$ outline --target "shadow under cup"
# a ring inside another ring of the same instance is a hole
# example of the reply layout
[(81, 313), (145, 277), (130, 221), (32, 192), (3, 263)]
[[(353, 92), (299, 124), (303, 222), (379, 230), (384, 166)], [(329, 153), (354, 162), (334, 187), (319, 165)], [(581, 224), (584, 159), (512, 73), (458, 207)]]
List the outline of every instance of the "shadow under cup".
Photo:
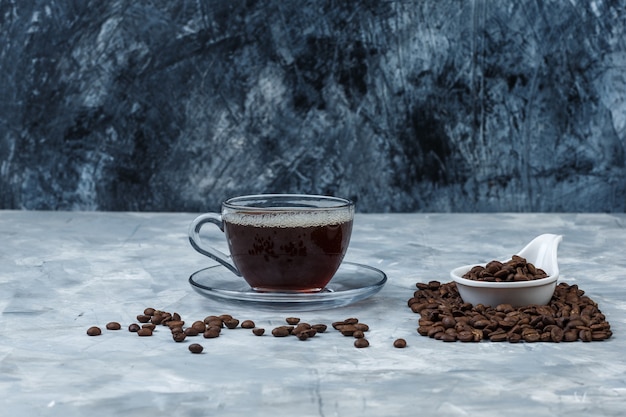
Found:
[(229, 200), (223, 204), (222, 217), (224, 230), (233, 263), (250, 286), (256, 291), (271, 292), (319, 292), (329, 283), (342, 262), (348, 247), (353, 226), (354, 206), (350, 201), (333, 197), (297, 195), (275, 195), (240, 197)]

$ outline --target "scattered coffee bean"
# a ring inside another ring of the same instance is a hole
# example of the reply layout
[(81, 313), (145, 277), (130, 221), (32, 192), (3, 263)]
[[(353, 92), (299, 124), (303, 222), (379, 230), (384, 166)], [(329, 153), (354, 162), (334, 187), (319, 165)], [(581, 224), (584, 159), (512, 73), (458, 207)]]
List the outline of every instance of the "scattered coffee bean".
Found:
[(295, 330), (291, 333), (297, 336), (300, 340), (305, 340), (309, 338), (313, 337), (317, 334), (316, 330), (310, 327), (309, 328), (303, 329), (296, 332)]
[(163, 323), (164, 317), (163, 315), (159, 313), (156, 313), (152, 315), (150, 319), (150, 322), (156, 325), (159, 325)]
[(181, 342), (185, 340), (187, 335), (183, 332), (179, 332), (181, 333), (175, 332), (177, 333), (172, 333), (173, 340), (176, 342)]
[(203, 332), (206, 330), (206, 324), (202, 321), (196, 321), (190, 326), (197, 332), (196, 334)]
[(224, 325), (229, 329), (234, 329), (239, 325), (239, 321), (238, 319), (230, 318), (231, 319), (224, 320)]
[(258, 336), (262, 336), (265, 332), (265, 329), (263, 328), (254, 328), (252, 331), (254, 335)]
[(197, 354), (202, 353), (203, 350), (203, 346), (199, 344), (195, 343), (191, 344), (190, 344), (188, 348), (191, 353)]
[(307, 330), (311, 329), (311, 325), (308, 323), (300, 322), (302, 323), (297, 324), (291, 331), (292, 334), (296, 334), (301, 332)]
[(156, 310), (153, 308), (149, 307), (144, 310), (144, 315), (151, 316), (153, 316)]
[(141, 328), (141, 329), (137, 331), (137, 335), (140, 336), (144, 337), (148, 336), (152, 336), (153, 332), (152, 329), (148, 328)]
[(407, 345), (407, 343), (405, 339), (399, 338), (394, 341), (393, 346), (396, 348), (405, 348)]
[(205, 324), (207, 324), (211, 321), (214, 321), (219, 320), (221, 323), (221, 319), (217, 316), (213, 315), (208, 315), (210, 316), (206, 316), (203, 321), (204, 321)]
[(165, 323), (167, 327), (171, 328), (169, 329), (176, 327), (183, 327), (185, 322), (181, 320), (172, 320), (174, 319), (170, 320)]
[(355, 338), (361, 338), (365, 337), (364, 332), (360, 330), (355, 330), (352, 335)]
[(128, 328), (129, 332), (138, 332), (136, 331), (140, 330), (140, 326), (138, 324), (134, 323), (131, 323)]
[(102, 333), (100, 328), (96, 326), (91, 326), (87, 331), (87, 335), (92, 336), (97, 336), (102, 334), (100, 333)]
[(302, 341), (306, 340), (310, 337), (308, 333), (306, 332), (302, 332), (295, 334), (298, 339)]
[(140, 315), (139, 315), (136, 317), (138, 322), (143, 323), (148, 323), (146, 322), (150, 321), (151, 317), (147, 315), (142, 315), (144, 314)]
[(110, 322), (106, 324), (106, 328), (109, 330), (120, 330), (121, 328), (121, 327), (120, 323), (116, 322)]
[[(185, 329), (184, 332), (186, 335), (187, 336), (196, 336), (201, 333), (195, 328), (193, 327), (189, 327)], [(204, 333), (204, 331), (201, 332)]]
[(154, 331), (156, 327), (153, 323), (146, 323), (141, 325), (142, 328), (147, 328)]
[(219, 336), (221, 331), (221, 329), (220, 327), (212, 326), (213, 327), (209, 327), (203, 334), (203, 337), (206, 338), (215, 338)]
[(358, 322), (354, 324), (355, 328), (358, 330), (365, 332), (369, 331), (369, 327), (367, 324)]
[(340, 331), (342, 335), (347, 336), (353, 336), (354, 332), (357, 331), (356, 327), (352, 324), (343, 324), (345, 325), (338, 326), (336, 329)]
[(286, 322), (290, 325), (295, 325), (299, 323), (300, 322), (300, 318), (294, 317), (288, 317), (287, 319), (286, 317)]
[(241, 323), (241, 327), (247, 329), (251, 329), (255, 328), (255, 324), (254, 321), (250, 320), (245, 320)]
[(184, 331), (183, 327), (177, 326), (178, 327), (174, 327), (170, 328), (171, 333), (174, 334), (179, 334), (183, 333), (184, 335)]
[(315, 324), (311, 326), (311, 327), (316, 330), (317, 333), (324, 333), (327, 329), (327, 325), (323, 324)]
[(276, 337), (285, 337), (290, 335), (291, 331), (290, 329), (289, 329), (285, 326), (281, 326), (274, 328), (272, 331), (272, 335)]
[(360, 339), (356, 339), (354, 343), (354, 346), (358, 348), (365, 348), (369, 346), (369, 343), (367, 339), (363, 338), (358, 338)]

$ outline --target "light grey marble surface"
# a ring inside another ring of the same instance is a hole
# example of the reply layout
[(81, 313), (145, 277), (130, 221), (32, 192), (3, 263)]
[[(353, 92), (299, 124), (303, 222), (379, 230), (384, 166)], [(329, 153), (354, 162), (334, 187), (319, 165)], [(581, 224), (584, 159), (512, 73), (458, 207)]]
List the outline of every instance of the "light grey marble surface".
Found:
[[(147, 339), (124, 330), (146, 306), (180, 313), (185, 320), (201, 319), (210, 314), (230, 313), (241, 319), (252, 319), (268, 331), (293, 313), (262, 311), (215, 302), (192, 291), (186, 279), (192, 272), (213, 264), (188, 245), (186, 228), (196, 214), (0, 211), (0, 407), (2, 415), (93, 416), (307, 415), (324, 416), (400, 415), (487, 416), (623, 415), (626, 404), (626, 370), (624, 333), (626, 329), (626, 214), (357, 214), (352, 242), (346, 260), (375, 266), (386, 272), (390, 280), (380, 293), (367, 300), (337, 309), (300, 313), (303, 321), (328, 323), (354, 316), (370, 325), (369, 348), (359, 349), (334, 330), (302, 342), (294, 338), (255, 337), (245, 329), (225, 330), (218, 339), (196, 339), (206, 348), (201, 356), (188, 353), (188, 342), (174, 343), (164, 329)], [(561, 281), (576, 284), (597, 302), (611, 324), (614, 336), (607, 341), (587, 343), (445, 343), (417, 335), (417, 316), (406, 307), (417, 281), (448, 280), (448, 271), (457, 265), (510, 256), (540, 233), (556, 233), (565, 236), (559, 250)], [(86, 328), (115, 320), (125, 326), (121, 332), (104, 331), (101, 337), (87, 337)], [(409, 342), (405, 349), (392, 348), (393, 339), (401, 337)], [(222, 243), (218, 230), (206, 238)]]

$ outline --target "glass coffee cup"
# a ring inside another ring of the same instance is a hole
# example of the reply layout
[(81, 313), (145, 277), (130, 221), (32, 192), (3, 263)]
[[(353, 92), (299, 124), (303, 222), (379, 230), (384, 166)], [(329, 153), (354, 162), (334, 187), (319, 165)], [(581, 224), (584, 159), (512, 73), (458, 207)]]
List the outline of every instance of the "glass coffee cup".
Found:
[[(352, 231), (355, 207), (351, 201), (336, 197), (313, 195), (283, 194), (266, 194), (235, 197), (222, 203), (221, 213), (205, 213), (193, 220), (189, 227), (189, 240), (194, 250), (219, 262), (238, 276), (243, 277), (253, 290), (264, 292), (320, 292), (329, 283), (342, 262), (348, 247)], [(211, 246), (204, 244), (200, 237), (200, 231), (207, 222), (216, 225), (224, 232), (228, 245), (230, 256)]]

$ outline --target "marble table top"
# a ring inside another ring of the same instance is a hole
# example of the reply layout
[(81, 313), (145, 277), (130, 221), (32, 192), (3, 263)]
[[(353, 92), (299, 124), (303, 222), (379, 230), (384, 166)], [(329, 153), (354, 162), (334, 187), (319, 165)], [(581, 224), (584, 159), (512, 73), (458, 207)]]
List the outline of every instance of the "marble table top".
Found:
[[(626, 214), (357, 214), (347, 261), (373, 266), (387, 273), (388, 281), (382, 290), (370, 298), (339, 308), (301, 312), (264, 310), (209, 299), (193, 291), (187, 280), (192, 273), (215, 263), (194, 251), (188, 243), (187, 228), (196, 213), (135, 213), (0, 211), (0, 415), (84, 416), (88, 415), (161, 416), (240, 415), (361, 416), (365, 415), (520, 416), (621, 416), (626, 408)], [(564, 235), (559, 250), (560, 281), (576, 284), (597, 303), (611, 325), (613, 337), (602, 342), (542, 343), (447, 343), (419, 335), (416, 331), (419, 316), (406, 307), (417, 282), (449, 281), (449, 271), (455, 266), (510, 256), (542, 232)], [(250, 319), (267, 331), (261, 338), (242, 328), (224, 330), (217, 339), (191, 338), (176, 344), (166, 330), (158, 328), (152, 337), (140, 337), (126, 329), (148, 307), (178, 313), (189, 322), (211, 315), (230, 314), (241, 320)], [(294, 315), (306, 322), (329, 324), (329, 331), (306, 340), (272, 337), (270, 331)], [(352, 339), (333, 330), (330, 323), (354, 316), (369, 326), (369, 348), (355, 349)], [(187, 348), (194, 341), (204, 346), (202, 355), (191, 354)], [(103, 334), (94, 338), (86, 335), (89, 326), (101, 326)], [(226, 246), (217, 229), (205, 239)], [(122, 323), (122, 331), (105, 330), (109, 321)], [(406, 349), (393, 348), (394, 339), (405, 338)]]

